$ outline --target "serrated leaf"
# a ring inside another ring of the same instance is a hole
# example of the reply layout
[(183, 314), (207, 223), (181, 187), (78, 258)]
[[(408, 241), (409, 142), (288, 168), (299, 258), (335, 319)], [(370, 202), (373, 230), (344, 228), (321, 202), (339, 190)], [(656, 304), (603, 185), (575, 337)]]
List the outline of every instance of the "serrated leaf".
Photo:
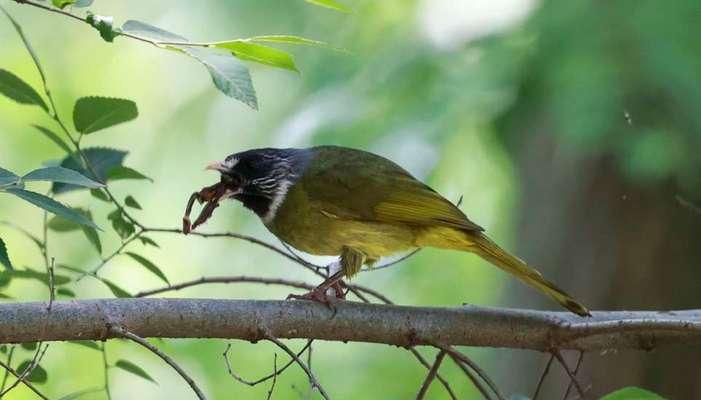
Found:
[(628, 387), (621, 389), (604, 396), (599, 400), (665, 400), (665, 398), (657, 394), (647, 390), (641, 388), (635, 387)]
[(108, 280), (103, 278), (104, 279), (99, 279), (108, 287), (115, 297), (120, 298), (129, 298), (133, 297), (132, 295), (125, 290)]
[(123, 166), (117, 166), (108, 171), (107, 177), (107, 181), (126, 180), (148, 180), (152, 182), (154, 181), (152, 179), (133, 169), (129, 167)]
[(11, 261), (8, 254), (6, 246), (1, 237), (0, 240), (0, 264), (1, 264), (7, 268), (8, 270), (12, 270), (13, 268)]
[(103, 191), (96, 189), (92, 189), (94, 190), (90, 190), (90, 192), (91, 196), (102, 201), (109, 203), (111, 202), (108, 196)]
[[(76, 231), (80, 229), (80, 225), (66, 219), (58, 216), (53, 216), (48, 222), (47, 227), (51, 230), (55, 232), (69, 232)], [(77, 211), (78, 209), (74, 209)]]
[(112, 42), (119, 34), (113, 27), (113, 17), (109, 16), (103, 16), (94, 14), (88, 11), (85, 21), (96, 29), (104, 40), (108, 42)]
[(122, 25), (121, 30), (126, 33), (159, 42), (188, 42), (188, 39), (176, 34), (137, 20), (128, 20)]
[(20, 177), (10, 171), (7, 170), (0, 167), (0, 187), (8, 186), (17, 184), (19, 182), (20, 178)]
[[(40, 365), (36, 365), (30, 374), (25, 379), (30, 382), (35, 383), (43, 383), (47, 381), (48, 377), (47, 373)], [(17, 367), (17, 371), (21, 374), (32, 364), (31, 360), (25, 360)]]
[(121, 369), (143, 378), (157, 384), (157, 382), (147, 373), (140, 367), (131, 362), (121, 359), (115, 363), (115, 366)]
[(37, 343), (35, 342), (27, 342), (25, 343), (21, 343), (21, 347), (26, 350), (32, 351), (36, 350), (37, 346)]
[(147, 259), (139, 255), (132, 252), (126, 252), (125, 254), (129, 256), (155, 275), (165, 282), (166, 284), (170, 284), (169, 281), (163, 272), (157, 266)]
[(55, 133), (49, 129), (39, 125), (33, 124), (31, 125), (40, 132), (50, 140), (62, 149), (68, 154), (72, 154), (72, 151), (66, 142), (62, 139)]
[(299, 72), (295, 64), (293, 57), (287, 52), (268, 46), (243, 40), (233, 40), (230, 41), (215, 43), (211, 46), (231, 51), (235, 57), (244, 60), (251, 61), (275, 67), (289, 70)]
[(73, 119), (76, 130), (84, 134), (88, 134), (103, 129), (135, 119), (138, 115), (138, 110), (136, 104), (132, 100), (94, 96), (96, 97), (84, 97), (77, 100), (73, 112)]
[(45, 110), (49, 109), (40, 95), (28, 84), (20, 78), (9, 71), (0, 68), (0, 93), (20, 104), (38, 105)]
[(6, 192), (14, 195), (30, 203), (47, 211), (81, 225), (85, 225), (99, 230), (100, 228), (85, 216), (66, 206), (61, 203), (46, 196), (33, 192), (21, 189), (11, 188), (5, 190)]
[(135, 200), (133, 196), (129, 195), (125, 198), (124, 204), (127, 206), (135, 209), (142, 210), (142, 208), (140, 204)]
[(350, 13), (351, 10), (346, 6), (334, 0), (304, 0), (308, 3), (327, 8), (341, 12)]
[(56, 294), (62, 296), (71, 298), (75, 298), (76, 297), (75, 292), (72, 291), (72, 290), (65, 288), (59, 288), (56, 290)]
[(95, 342), (87, 340), (75, 340), (71, 341), (68, 341), (68, 343), (78, 345), (89, 348), (94, 350), (101, 351), (101, 349)]
[(157, 248), (161, 248), (160, 247), (155, 241), (148, 237), (142, 235), (142, 236), (139, 237), (139, 240), (145, 245), (149, 245)]
[(57, 166), (59, 167), (51, 167), (43, 168), (32, 171), (21, 178), (24, 181), (45, 181), (65, 183), (88, 188), (101, 188), (106, 186), (104, 184), (94, 181), (86, 177), (74, 170)]
[(224, 94), (240, 101), (254, 109), (258, 109), (257, 99), (248, 68), (234, 57), (229, 54), (225, 54), (215, 50), (211, 49), (191, 47), (181, 47), (180, 49), (203, 64), (209, 72), (215, 86)]
[(52, 4), (56, 7), (62, 9), (76, 2), (74, 1), (76, 0), (52, 0)]
[[(29, 269), (19, 270), (20, 269), (15, 269), (10, 271), (8, 270), (0, 272), (0, 279), (7, 279), (11, 278), (22, 279), (33, 279), (38, 281), (48, 286), (49, 282), (49, 275), (45, 272), (41, 272)], [(66, 275), (54, 274), (54, 285), (63, 285), (72, 281)]]
[[(80, 157), (75, 153), (63, 159), (60, 164), (62, 167), (74, 170), (85, 176), (92, 177), (99, 181), (105, 182), (106, 180), (108, 171), (115, 167), (122, 164), (128, 152), (109, 148), (95, 147), (97, 148), (87, 148), (83, 149), (84, 156), (88, 159), (94, 170), (97, 176), (93, 176), (90, 172), (86, 171), (78, 161)], [(52, 190), (55, 194), (59, 194), (83, 188), (74, 185), (59, 183), (52, 184)]]

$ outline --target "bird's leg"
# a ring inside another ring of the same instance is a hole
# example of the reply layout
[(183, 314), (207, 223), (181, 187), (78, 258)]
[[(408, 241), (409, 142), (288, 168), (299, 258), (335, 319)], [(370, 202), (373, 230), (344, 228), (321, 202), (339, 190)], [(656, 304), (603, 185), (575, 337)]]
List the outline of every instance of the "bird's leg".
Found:
[(334, 299), (339, 298), (344, 299), (346, 290), (345, 285), (342, 280), (344, 276), (353, 276), (360, 270), (367, 259), (365, 253), (347, 246), (343, 246), (339, 260), (329, 265), (330, 276), (318, 286), (309, 292), (303, 295), (289, 295), (287, 299), (298, 299), (318, 301), (326, 305), (331, 308), (331, 300), (328, 291), (332, 289), (335, 293)]

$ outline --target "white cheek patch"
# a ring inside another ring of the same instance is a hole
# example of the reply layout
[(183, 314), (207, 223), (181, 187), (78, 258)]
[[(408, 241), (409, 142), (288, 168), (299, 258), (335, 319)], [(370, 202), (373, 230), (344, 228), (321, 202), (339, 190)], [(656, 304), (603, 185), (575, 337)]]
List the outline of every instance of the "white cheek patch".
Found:
[(279, 208), (284, 202), (286, 198), (288, 191), (293, 184), (290, 180), (283, 180), (277, 188), (275, 193), (272, 198), (269, 208), (265, 215), (261, 218), (263, 222), (267, 225), (271, 223), (275, 217)]
[(231, 169), (239, 162), (238, 158), (227, 158), (222, 164), (225, 168), (230, 170)]

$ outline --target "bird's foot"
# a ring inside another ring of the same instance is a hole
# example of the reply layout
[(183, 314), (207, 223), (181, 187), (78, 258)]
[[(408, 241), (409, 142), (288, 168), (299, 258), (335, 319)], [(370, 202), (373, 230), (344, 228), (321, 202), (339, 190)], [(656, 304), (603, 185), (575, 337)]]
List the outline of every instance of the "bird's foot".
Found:
[(301, 295), (289, 294), (286, 299), (307, 300), (318, 302), (335, 311), (334, 303), (340, 300), (345, 300), (347, 289), (346, 285), (343, 281), (339, 280), (330, 285), (326, 284), (322, 284), (310, 291)]

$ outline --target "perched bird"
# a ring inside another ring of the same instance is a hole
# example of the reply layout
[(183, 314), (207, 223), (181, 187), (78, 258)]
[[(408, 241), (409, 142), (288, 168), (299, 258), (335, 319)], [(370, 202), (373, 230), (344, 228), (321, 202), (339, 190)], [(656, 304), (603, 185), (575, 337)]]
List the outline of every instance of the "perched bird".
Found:
[(230, 155), (224, 161), (211, 164), (206, 168), (221, 172), (221, 186), (216, 186), (217, 198), (209, 214), (221, 199), (234, 198), (258, 215), (266, 227), (277, 237), (298, 250), (317, 255), (339, 256), (340, 270), (306, 297), (323, 301), (328, 289), (345, 277), (352, 277), (365, 265), (370, 266), (382, 257), (424, 247), (458, 250), (474, 253), (547, 295), (569, 310), (581, 316), (591, 315), (586, 308), (521, 260), (505, 251), (486, 236), (483, 228), (468, 219), (461, 210), (394, 162), (369, 152), (337, 146), (321, 146), (301, 149), (254, 149)]

